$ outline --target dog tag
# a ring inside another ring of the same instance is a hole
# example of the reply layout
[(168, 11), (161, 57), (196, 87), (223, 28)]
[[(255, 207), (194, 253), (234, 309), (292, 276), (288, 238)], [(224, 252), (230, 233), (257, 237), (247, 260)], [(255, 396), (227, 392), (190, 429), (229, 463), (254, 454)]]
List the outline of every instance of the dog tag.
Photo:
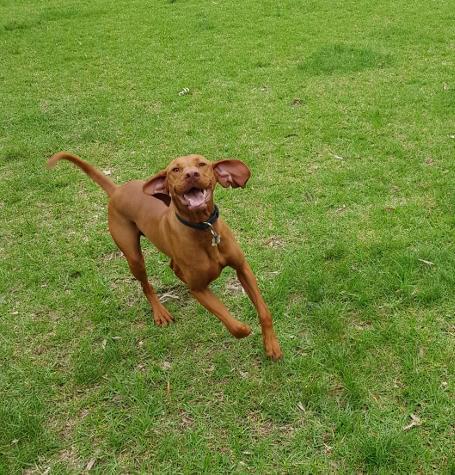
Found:
[(221, 240), (221, 236), (218, 234), (213, 232), (212, 235), (212, 245), (213, 247), (219, 245), (219, 244)]
[(211, 244), (213, 247), (218, 246), (221, 240), (221, 236), (214, 230), (212, 225), (210, 223), (206, 222), (204, 223), (207, 225), (208, 225), (211, 235), (212, 233), (212, 239)]

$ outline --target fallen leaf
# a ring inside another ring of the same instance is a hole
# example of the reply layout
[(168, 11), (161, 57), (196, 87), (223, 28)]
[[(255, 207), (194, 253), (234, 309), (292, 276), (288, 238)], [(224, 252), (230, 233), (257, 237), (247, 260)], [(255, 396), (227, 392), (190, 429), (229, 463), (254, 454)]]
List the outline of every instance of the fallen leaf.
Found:
[(274, 249), (281, 248), (285, 246), (284, 240), (277, 236), (272, 236), (266, 240), (265, 243), (268, 246)]
[(189, 95), (190, 93), (190, 89), (186, 87), (184, 88), (180, 91), (179, 91), (178, 95), (181, 96)]
[(342, 160), (340, 161), (344, 160), (344, 157), (343, 157), (332, 152), (329, 152), (332, 156), (338, 160)]
[(301, 402), (299, 402), (298, 401), (297, 406), (302, 412), (305, 412), (305, 408)]
[(110, 176), (112, 174), (111, 170), (103, 170), (103, 174), (107, 176)]
[(409, 430), (412, 428), (415, 427), (422, 425), (422, 422), (420, 418), (414, 414), (411, 414), (410, 416), (411, 418), (411, 422), (402, 429), (406, 431)]
[(419, 261), (429, 266), (433, 266), (434, 264), (433, 262), (426, 260), (418, 258), (418, 262)]
[(164, 303), (165, 302), (171, 299), (173, 299), (177, 300), (181, 298), (175, 293), (173, 292), (168, 292), (163, 294), (159, 297), (160, 302)]
[(92, 469), (96, 462), (96, 459), (94, 458), (90, 460), (87, 464), (85, 469), (86, 471), (90, 471)]

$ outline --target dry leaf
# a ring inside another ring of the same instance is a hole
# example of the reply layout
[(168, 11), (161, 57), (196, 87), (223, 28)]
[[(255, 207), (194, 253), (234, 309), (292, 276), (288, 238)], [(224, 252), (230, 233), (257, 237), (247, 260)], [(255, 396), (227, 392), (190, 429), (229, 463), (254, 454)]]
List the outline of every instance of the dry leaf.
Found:
[(181, 96), (189, 95), (190, 93), (190, 89), (186, 87), (185, 87), (180, 91), (179, 91), (178, 95)]
[(87, 464), (85, 469), (86, 471), (90, 471), (92, 469), (96, 462), (96, 459), (94, 458), (90, 460)]
[(429, 266), (433, 266), (435, 264), (432, 262), (427, 260), (421, 259), (420, 258), (417, 260)]
[(338, 155), (331, 152), (329, 152), (332, 156), (338, 160), (344, 160), (344, 158), (343, 157)]
[(107, 176), (110, 176), (112, 174), (111, 170), (107, 169), (108, 170), (103, 170), (103, 174)]
[(305, 408), (301, 402), (299, 402), (298, 401), (297, 406), (302, 412), (305, 412)]
[(281, 248), (285, 246), (284, 240), (277, 236), (271, 236), (270, 238), (266, 240), (265, 244), (270, 247), (274, 249)]
[(420, 418), (414, 414), (411, 414), (410, 416), (411, 418), (411, 422), (402, 429), (406, 431), (409, 430), (412, 428), (415, 427), (422, 425), (422, 422)]
[(164, 303), (165, 302), (171, 299), (175, 299), (177, 300), (181, 298), (175, 293), (173, 292), (168, 292), (163, 294), (159, 297), (160, 302)]

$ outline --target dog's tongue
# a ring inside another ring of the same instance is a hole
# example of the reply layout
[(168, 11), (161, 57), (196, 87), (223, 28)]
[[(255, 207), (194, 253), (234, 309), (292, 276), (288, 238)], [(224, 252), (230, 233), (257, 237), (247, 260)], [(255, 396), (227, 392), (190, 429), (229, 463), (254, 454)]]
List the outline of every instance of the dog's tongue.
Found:
[(184, 196), (188, 203), (191, 208), (197, 207), (204, 203), (205, 199), (205, 194), (202, 190), (194, 188), (191, 189), (191, 190), (184, 194)]

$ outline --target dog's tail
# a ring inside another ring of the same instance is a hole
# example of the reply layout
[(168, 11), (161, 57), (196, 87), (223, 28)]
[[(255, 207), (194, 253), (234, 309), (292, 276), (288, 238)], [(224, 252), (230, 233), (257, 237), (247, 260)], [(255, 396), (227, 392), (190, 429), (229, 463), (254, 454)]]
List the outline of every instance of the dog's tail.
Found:
[(93, 180), (104, 189), (108, 196), (111, 196), (118, 186), (113, 182), (102, 173), (94, 167), (80, 158), (70, 153), (62, 151), (55, 154), (48, 160), (47, 164), (48, 168), (53, 168), (59, 160), (64, 159), (70, 161), (76, 165), (80, 168)]

